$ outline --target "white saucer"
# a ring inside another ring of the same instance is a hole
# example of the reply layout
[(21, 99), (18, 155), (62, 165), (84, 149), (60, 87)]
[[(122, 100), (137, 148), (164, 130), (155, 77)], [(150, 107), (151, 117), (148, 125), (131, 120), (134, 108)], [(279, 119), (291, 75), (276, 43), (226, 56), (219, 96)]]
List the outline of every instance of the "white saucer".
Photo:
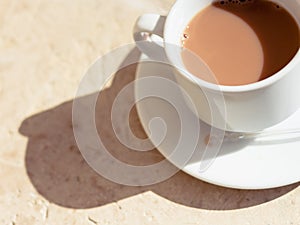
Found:
[[(218, 185), (232, 188), (247, 189), (264, 189), (278, 187), (288, 185), (300, 181), (300, 137), (284, 137), (288, 139), (278, 140), (272, 139), (253, 142), (245, 142), (223, 143), (219, 154), (212, 164), (206, 171), (202, 172), (198, 170), (205, 145), (204, 140), (206, 136), (210, 134), (210, 127), (200, 121), (201, 127), (200, 138), (195, 152), (186, 164), (181, 169), (185, 172), (201, 180)], [(166, 136), (169, 143), (178, 143), (178, 132), (175, 127), (178, 120), (178, 116), (174, 111), (170, 104), (165, 101), (150, 97), (137, 103), (138, 115), (147, 135), (150, 136), (150, 131), (148, 126), (152, 119), (162, 115), (168, 128)], [(171, 67), (164, 64), (142, 63), (137, 68), (136, 79), (143, 78), (149, 76), (158, 76), (166, 77), (175, 81), (173, 76)], [(300, 127), (300, 110), (285, 121), (268, 130), (282, 130)], [(172, 145), (160, 145), (156, 148), (165, 156), (169, 156)], [(135, 87), (135, 94), (137, 99), (142, 96), (145, 88), (141, 87), (138, 82)], [(190, 112), (189, 108), (184, 106), (184, 101), (182, 99), (182, 110), (189, 114), (192, 121), (194, 115)], [(182, 154), (187, 151), (188, 146), (182, 148)], [(147, 60), (147, 57), (143, 55), (140, 61)], [(177, 167), (177, 159), (171, 161)], [(161, 136), (163, 132), (157, 131)], [(177, 157), (180, 162), (180, 155)]]

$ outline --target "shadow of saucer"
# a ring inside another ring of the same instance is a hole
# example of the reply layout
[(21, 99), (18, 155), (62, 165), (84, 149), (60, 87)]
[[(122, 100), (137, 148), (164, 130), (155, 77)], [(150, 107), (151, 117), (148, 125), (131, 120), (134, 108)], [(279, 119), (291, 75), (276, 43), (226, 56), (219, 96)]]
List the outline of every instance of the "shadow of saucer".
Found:
[[(91, 169), (82, 156), (76, 144), (73, 132), (72, 117), (72, 100), (25, 119), (19, 129), (20, 133), (28, 137), (28, 143), (26, 153), (25, 162), (27, 173), (33, 185), (40, 194), (51, 202), (64, 207), (79, 209), (98, 207), (145, 192), (150, 191), (173, 202), (191, 207), (213, 210), (227, 210), (243, 208), (258, 205), (270, 201), (286, 194), (300, 185), (295, 184), (284, 187), (266, 190), (251, 191), (230, 189), (212, 185), (196, 179), (182, 172), (176, 174), (163, 182), (149, 186), (139, 187), (129, 187), (112, 182), (104, 178)], [(102, 134), (106, 146), (116, 158), (124, 162), (135, 165), (149, 165), (164, 160), (163, 156), (156, 150), (145, 152), (137, 152), (123, 146), (115, 136), (110, 120), (110, 109), (114, 99), (120, 89), (135, 79), (136, 65), (131, 65), (116, 74), (110, 87), (102, 91), (99, 96), (102, 100), (97, 103), (96, 112), (98, 132)], [(132, 131), (140, 138), (147, 138), (138, 118), (136, 109), (132, 108), (129, 119)], [(82, 97), (88, 101), (91, 95)]]

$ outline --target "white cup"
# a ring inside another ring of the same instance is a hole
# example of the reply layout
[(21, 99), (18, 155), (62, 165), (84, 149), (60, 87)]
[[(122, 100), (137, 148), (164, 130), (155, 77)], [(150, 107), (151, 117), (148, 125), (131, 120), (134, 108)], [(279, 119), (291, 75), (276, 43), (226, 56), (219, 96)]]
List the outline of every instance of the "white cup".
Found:
[[(299, 49), (297, 53), (294, 57), (285, 67), (275, 74), (266, 79), (251, 84), (236, 86), (225, 86), (209, 83), (193, 75), (187, 71), (178, 70), (174, 73), (177, 81), (188, 93), (192, 99), (197, 109), (197, 113), (200, 119), (213, 126), (227, 131), (240, 132), (249, 132), (260, 131), (277, 124), (286, 119), (298, 110), (300, 105), (300, 53)], [(169, 62), (177, 68), (184, 68), (180, 51), (181, 45), (182, 35), (187, 25), (196, 14), (214, 1), (212, 0), (177, 0), (169, 12), (168, 16), (163, 16), (152, 14), (147, 14), (143, 15), (138, 19), (134, 28), (134, 38), (142, 52), (151, 56), (157, 50), (155, 44), (149, 45), (139, 45), (140, 41), (150, 40), (145, 38), (145, 34), (154, 34), (160, 36), (163, 40), (165, 54)], [(300, 22), (300, 2), (297, 0), (272, 0), (286, 9), (293, 15), (299, 26)], [(226, 110), (216, 110), (223, 107), (224, 104)], [(171, 46), (179, 46), (175, 49)], [(216, 106), (212, 111), (212, 105)]]

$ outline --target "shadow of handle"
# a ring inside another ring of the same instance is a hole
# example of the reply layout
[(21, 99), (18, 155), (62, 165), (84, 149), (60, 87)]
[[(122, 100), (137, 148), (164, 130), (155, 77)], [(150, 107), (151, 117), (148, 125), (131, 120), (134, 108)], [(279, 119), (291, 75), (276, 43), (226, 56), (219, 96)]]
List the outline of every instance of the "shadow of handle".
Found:
[(133, 34), (136, 44), (140, 51), (148, 56), (152, 60), (165, 62), (167, 60), (164, 49), (163, 45), (164, 41), (163, 37), (164, 27), (166, 19), (166, 16), (163, 16), (155, 14), (144, 14), (138, 18), (136, 22), (133, 30)]

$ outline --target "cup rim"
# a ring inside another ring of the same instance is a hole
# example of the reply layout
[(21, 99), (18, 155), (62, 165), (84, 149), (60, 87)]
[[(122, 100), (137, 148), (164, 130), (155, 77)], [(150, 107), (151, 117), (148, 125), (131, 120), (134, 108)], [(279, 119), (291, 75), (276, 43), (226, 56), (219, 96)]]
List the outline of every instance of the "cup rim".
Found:
[[(235, 93), (236, 92), (246, 92), (261, 89), (271, 85), (282, 79), (284, 77), (300, 62), (300, 46), (297, 52), (289, 62), (281, 69), (277, 72), (266, 78), (262, 80), (252, 83), (240, 85), (221, 85), (208, 82), (199, 78), (191, 73), (186, 69), (184, 75), (181, 71), (180, 73), (187, 78), (192, 82), (202, 87), (216, 91), (229, 92)], [(176, 6), (179, 1), (177, 1), (173, 6), (170, 11), (166, 19), (164, 33), (163, 31), (165, 49), (166, 55), (170, 62), (176, 67), (176, 64), (172, 63), (176, 60), (173, 60), (174, 55), (170, 53), (167, 40), (166, 39), (168, 36), (166, 27), (167, 27), (169, 23), (175, 12)], [(297, 27), (300, 27), (299, 23)], [(174, 45), (171, 42), (170, 45)]]

